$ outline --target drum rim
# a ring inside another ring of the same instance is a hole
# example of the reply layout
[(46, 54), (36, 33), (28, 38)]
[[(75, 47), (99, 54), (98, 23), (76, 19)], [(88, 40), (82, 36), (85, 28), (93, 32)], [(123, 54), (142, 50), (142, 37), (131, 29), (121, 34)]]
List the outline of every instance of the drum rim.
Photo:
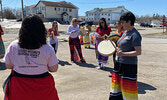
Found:
[[(115, 48), (113, 52), (108, 54), (104, 54), (100, 52), (99, 53), (99, 49), (98, 52), (99, 54), (103, 56), (109, 56), (113, 55), (116, 50), (116, 48), (114, 44), (113, 45), (114, 42), (110, 40), (109, 40), (112, 44), (114, 47)], [(100, 41), (99, 45), (101, 43)], [(105, 40), (107, 40), (106, 38)], [(104, 40), (103, 39), (103, 41), (104, 41)], [(98, 47), (97, 48), (98, 50)]]
[(113, 36), (117, 36), (120, 37), (120, 35), (116, 34), (112, 34), (107, 37), (110, 38)]

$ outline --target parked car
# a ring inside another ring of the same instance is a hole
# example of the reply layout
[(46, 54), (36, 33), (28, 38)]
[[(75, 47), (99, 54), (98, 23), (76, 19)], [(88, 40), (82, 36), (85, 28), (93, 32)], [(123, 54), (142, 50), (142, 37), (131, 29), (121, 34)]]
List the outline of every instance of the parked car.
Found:
[(147, 27), (153, 27), (151, 24), (147, 23), (141, 23), (140, 26)]
[(145, 27), (145, 23), (142, 23), (139, 25)]
[(159, 24), (150, 24), (154, 27), (163, 27), (163, 25)]
[(22, 18), (18, 19), (16, 19), (17, 22), (22, 21)]
[(146, 27), (153, 27), (151, 24), (147, 23), (146, 22)]

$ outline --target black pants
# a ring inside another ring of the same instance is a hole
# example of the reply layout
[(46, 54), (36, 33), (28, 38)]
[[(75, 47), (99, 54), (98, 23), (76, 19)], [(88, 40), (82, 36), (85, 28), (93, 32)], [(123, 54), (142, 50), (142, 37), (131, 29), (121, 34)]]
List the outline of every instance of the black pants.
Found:
[(55, 52), (56, 55), (57, 50), (55, 49), (56, 45), (56, 43), (50, 45), (54, 48)]

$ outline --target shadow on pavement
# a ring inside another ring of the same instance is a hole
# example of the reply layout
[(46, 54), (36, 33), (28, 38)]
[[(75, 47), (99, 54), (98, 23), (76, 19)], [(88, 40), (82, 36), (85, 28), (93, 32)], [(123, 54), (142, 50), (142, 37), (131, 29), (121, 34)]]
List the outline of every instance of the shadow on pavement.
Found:
[(145, 94), (146, 92), (146, 90), (158, 90), (156, 88), (148, 84), (146, 84), (141, 82), (137, 82), (138, 86), (138, 93), (141, 94)]
[(75, 62), (75, 64), (79, 65), (81, 67), (86, 67), (91, 68), (95, 68), (97, 67), (93, 64), (91, 64), (85, 63)]
[(71, 64), (67, 61), (65, 61), (59, 60), (59, 64), (62, 66), (69, 65), (73, 65)]
[(6, 70), (7, 69), (5, 65), (5, 63), (0, 62), (0, 70)]
[(105, 65), (105, 67), (100, 70), (111, 72), (110, 73), (114, 72), (113, 71), (113, 68), (107, 67)]
[[(75, 64), (79, 65), (81, 67), (96, 68), (97, 66), (97, 65), (85, 63), (76, 62)], [(113, 68), (107, 67), (106, 66), (103, 68), (98, 70), (100, 70), (107, 71), (111, 73), (113, 72)]]

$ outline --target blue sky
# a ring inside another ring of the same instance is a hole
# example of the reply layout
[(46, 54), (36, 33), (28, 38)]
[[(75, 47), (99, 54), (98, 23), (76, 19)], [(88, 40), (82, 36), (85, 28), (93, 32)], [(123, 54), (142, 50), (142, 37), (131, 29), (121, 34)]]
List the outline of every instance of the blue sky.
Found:
[[(85, 16), (85, 12), (91, 10), (95, 8), (113, 8), (119, 6), (125, 6), (126, 9), (133, 12), (134, 14), (139, 16), (144, 15), (148, 15), (152, 16), (154, 13), (158, 13), (158, 14), (167, 16), (167, 0), (65, 0), (66, 2), (70, 2), (77, 6), (79, 9), (79, 16)], [(21, 0), (2, 0), (3, 6), (4, 7), (17, 8), (21, 8)], [(24, 4), (24, 6), (28, 6), (34, 4), (38, 4), (36, 3), (40, 0), (23, 0)], [(54, 2), (60, 1), (64, 1), (62, 0), (44, 0), (47, 1), (56, 1)]]

